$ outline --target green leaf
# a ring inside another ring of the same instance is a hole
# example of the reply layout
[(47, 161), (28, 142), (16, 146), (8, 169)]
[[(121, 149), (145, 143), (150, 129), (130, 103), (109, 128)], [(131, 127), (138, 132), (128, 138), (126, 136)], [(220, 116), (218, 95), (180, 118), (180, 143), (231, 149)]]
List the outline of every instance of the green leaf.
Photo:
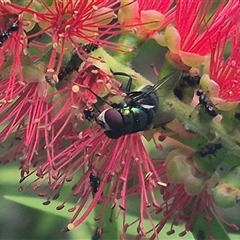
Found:
[(222, 225), (217, 218), (212, 212), (211, 214), (211, 220), (210, 222), (205, 219), (205, 215), (203, 214), (201, 214), (195, 222), (194, 224), (194, 228), (192, 232), (195, 239), (198, 240), (215, 239), (219, 239), (230, 240), (230, 238)]
[(45, 212), (61, 217), (68, 218), (70, 219), (72, 215), (72, 213), (70, 213), (66, 210), (72, 207), (72, 204), (68, 203), (65, 204), (65, 208), (64, 208), (61, 210), (56, 210), (56, 207), (61, 204), (62, 204), (62, 202), (55, 200), (50, 203), (52, 204), (47, 205), (43, 205), (43, 199), (39, 198), (41, 197), (36, 198), (32, 197), (12, 196), (11, 196), (5, 195), (4, 198), (8, 200), (25, 206)]
[[(103, 234), (101, 237), (101, 239), (101, 240), (118, 239), (119, 239), (120, 231), (118, 228), (118, 223), (119, 225), (121, 221), (116, 220), (116, 218), (115, 209), (112, 215), (112, 221), (109, 220), (109, 216), (111, 216), (111, 209), (109, 205), (105, 210), (104, 213), (103, 219), (104, 225)], [(99, 206), (97, 205), (94, 210), (94, 214), (97, 216), (100, 214), (101, 210), (101, 206)], [(93, 235), (92, 240), (95, 240), (100, 239)], [(96, 230), (99, 224), (98, 222), (95, 223), (96, 228)]]

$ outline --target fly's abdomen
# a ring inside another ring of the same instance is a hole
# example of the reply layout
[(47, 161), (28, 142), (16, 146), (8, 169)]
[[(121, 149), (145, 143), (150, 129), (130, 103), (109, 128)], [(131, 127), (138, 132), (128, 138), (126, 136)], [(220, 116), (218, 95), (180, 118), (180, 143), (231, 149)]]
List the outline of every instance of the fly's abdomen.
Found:
[(123, 134), (128, 134), (137, 132), (149, 129), (152, 124), (156, 114), (154, 109), (145, 109), (142, 107), (135, 107), (129, 108), (131, 107), (127, 107), (120, 110), (123, 116), (124, 123), (122, 131), (123, 131)]

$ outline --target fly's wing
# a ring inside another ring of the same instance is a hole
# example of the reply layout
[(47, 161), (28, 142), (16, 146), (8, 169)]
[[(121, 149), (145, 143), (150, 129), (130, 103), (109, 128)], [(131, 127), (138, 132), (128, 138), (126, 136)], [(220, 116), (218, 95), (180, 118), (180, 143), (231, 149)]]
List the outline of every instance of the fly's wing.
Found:
[[(181, 71), (177, 71), (170, 74), (165, 77), (155, 85), (148, 85), (144, 87), (139, 91), (134, 94), (135, 92), (131, 92), (130, 95), (134, 102), (141, 106), (143, 105), (147, 108), (151, 108), (149, 106), (158, 107), (160, 98), (164, 97), (167, 93), (171, 91), (178, 82), (181, 76), (182, 76), (182, 72)], [(161, 93), (158, 93), (158, 89), (159, 91), (161, 88)]]
[[(159, 107), (159, 101), (167, 94), (174, 89), (174, 86), (176, 86), (181, 78), (183, 73), (181, 71), (177, 71), (170, 74), (165, 77), (160, 81), (156, 84), (152, 86), (149, 85), (145, 87), (141, 90), (142, 92), (141, 94), (135, 97), (135, 99), (138, 103), (140, 105), (144, 107), (145, 108), (156, 108), (156, 113), (153, 121), (150, 127), (148, 128), (156, 128), (162, 126), (163, 126), (173, 120), (174, 117), (171, 114), (167, 113), (163, 113)], [(157, 91), (161, 89), (161, 93)]]
[[(155, 91), (158, 96), (158, 100), (161, 101), (161, 99), (173, 90), (177, 85), (179, 81), (182, 77), (183, 76), (183, 72), (179, 71), (165, 77), (161, 82), (163, 84), (159, 84), (159, 85)], [(160, 106), (157, 110), (157, 112), (154, 120), (152, 126), (152, 128), (162, 127), (166, 124), (170, 122), (174, 119), (174, 116), (172, 114), (161, 111), (161, 110)], [(165, 91), (161, 91), (161, 93), (158, 93), (157, 90), (161, 88), (162, 90), (164, 89)], [(163, 93), (163, 97), (162, 95)]]
[(154, 92), (160, 89), (164, 89), (165, 90), (162, 94), (169, 92), (169, 91), (174, 89), (174, 86), (176, 86), (183, 73), (181, 71), (178, 71), (171, 73), (163, 78), (163, 79), (154, 85), (152, 86), (148, 85), (139, 91), (142, 93), (137, 96), (133, 98), (135, 99), (133, 100), (138, 101), (144, 98), (153, 92)]

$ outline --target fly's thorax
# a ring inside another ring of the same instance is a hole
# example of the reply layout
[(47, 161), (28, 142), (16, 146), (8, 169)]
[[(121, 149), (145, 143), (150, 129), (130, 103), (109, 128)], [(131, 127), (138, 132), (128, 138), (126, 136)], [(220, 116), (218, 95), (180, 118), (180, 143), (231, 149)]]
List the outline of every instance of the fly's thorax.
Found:
[(155, 89), (154, 90), (154, 86), (148, 85), (144, 87), (141, 90), (142, 93), (146, 93), (146, 94), (140, 101), (139, 99), (139, 103), (146, 105), (153, 106), (154, 106), (156, 110), (157, 110), (157, 109), (159, 105), (159, 98)]
[(145, 108), (139, 105), (140, 106), (132, 107), (127, 106), (125, 107), (120, 109), (120, 111), (123, 117), (123, 126), (122, 130), (123, 134), (129, 134), (145, 130), (149, 129), (155, 117), (156, 113), (155, 112), (155, 107), (146, 109)]
[(141, 89), (142, 92), (148, 92), (153, 90), (154, 86), (155, 85), (147, 85), (142, 88)]

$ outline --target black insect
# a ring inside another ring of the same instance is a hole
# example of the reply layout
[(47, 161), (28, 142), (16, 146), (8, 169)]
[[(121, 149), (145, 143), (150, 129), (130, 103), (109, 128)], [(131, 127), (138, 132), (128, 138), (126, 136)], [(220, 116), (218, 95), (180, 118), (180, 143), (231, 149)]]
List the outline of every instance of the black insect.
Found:
[(53, 87), (54, 86), (56, 85), (56, 82), (53, 80), (54, 79), (48, 76), (45, 76), (45, 80), (49, 85)]
[(157, 92), (157, 90), (173, 80), (177, 82), (180, 76), (181, 72), (175, 72), (170, 74), (154, 85), (147, 85), (138, 91), (130, 91), (132, 83), (132, 78), (127, 74), (119, 72), (113, 74), (116, 75), (120, 75), (129, 77), (128, 83), (126, 87), (126, 97), (120, 103), (116, 103), (110, 104), (103, 100), (106, 104), (107, 103), (110, 107), (101, 112), (96, 118), (96, 122), (102, 127), (107, 137), (114, 139), (116, 139), (124, 135), (135, 133), (141, 131), (147, 130), (155, 127), (155, 120), (157, 120), (156, 125), (160, 125), (165, 124), (171, 120), (169, 116), (165, 116), (161, 115), (159, 107), (159, 98)]
[(217, 144), (209, 145), (199, 149), (198, 152), (201, 157), (204, 157), (208, 155), (213, 155), (217, 152), (216, 151), (222, 148), (222, 144), (220, 143), (215, 143)]
[[(59, 82), (63, 80), (68, 75), (78, 71), (80, 65), (83, 61), (79, 56), (77, 52), (75, 51), (74, 51), (69, 62), (68, 61), (67, 65), (63, 65), (60, 69), (58, 76), (58, 80)], [(98, 45), (91, 43), (92, 44), (87, 44), (82, 46), (81, 48), (82, 52), (88, 54), (94, 51), (98, 48)], [(47, 76), (45, 76), (45, 80), (50, 84), (48, 85), (55, 86), (56, 84), (56, 83), (51, 77)]]
[(94, 107), (92, 107), (84, 109), (83, 113), (85, 117), (85, 119), (86, 119), (91, 122), (91, 121), (96, 119), (97, 115), (96, 110)]
[(98, 191), (100, 184), (101, 180), (100, 182), (100, 178), (93, 173), (91, 172), (89, 176), (90, 184), (91, 190), (92, 188), (92, 194), (94, 198), (95, 195)]
[[(83, 62), (81, 58), (80, 59), (77, 53), (78, 52), (74, 52), (69, 62), (66, 66), (62, 66), (59, 72), (58, 77), (59, 81), (63, 80), (65, 76), (74, 72), (75, 71), (77, 72), (81, 63)], [(91, 43), (92, 44), (87, 44), (82, 46), (81, 48), (84, 52), (88, 54), (94, 51), (98, 48), (98, 45)]]
[(180, 82), (184, 82), (189, 86), (194, 88), (198, 86), (199, 86), (200, 81), (201, 77), (198, 75), (193, 76), (189, 75), (183, 75), (182, 81)]
[(8, 39), (9, 39), (13, 32), (17, 32), (19, 29), (19, 27), (18, 22), (14, 22), (6, 31), (1, 33), (0, 36), (0, 47), (2, 47), (4, 42)]
[(188, 95), (190, 94), (188, 89), (191, 89), (192, 91), (192, 96), (190, 97), (193, 97), (193, 90), (199, 86), (200, 81), (201, 77), (197, 75), (196, 76), (192, 76), (188, 74), (184, 74), (186, 75), (183, 75), (178, 84), (174, 89), (174, 93), (181, 101), (184, 97), (184, 93), (187, 92), (186, 94)]
[(89, 44), (83, 45), (82, 50), (89, 54), (90, 53), (94, 51), (98, 48), (98, 45), (96, 44), (90, 43), (92, 44)]
[(218, 115), (217, 110), (217, 109), (210, 99), (207, 97), (205, 93), (201, 90), (197, 90), (197, 96), (199, 96), (199, 104), (197, 105), (201, 105), (205, 107), (205, 109), (209, 116), (214, 117)]
[(240, 120), (240, 112), (236, 112), (234, 116), (236, 119)]

